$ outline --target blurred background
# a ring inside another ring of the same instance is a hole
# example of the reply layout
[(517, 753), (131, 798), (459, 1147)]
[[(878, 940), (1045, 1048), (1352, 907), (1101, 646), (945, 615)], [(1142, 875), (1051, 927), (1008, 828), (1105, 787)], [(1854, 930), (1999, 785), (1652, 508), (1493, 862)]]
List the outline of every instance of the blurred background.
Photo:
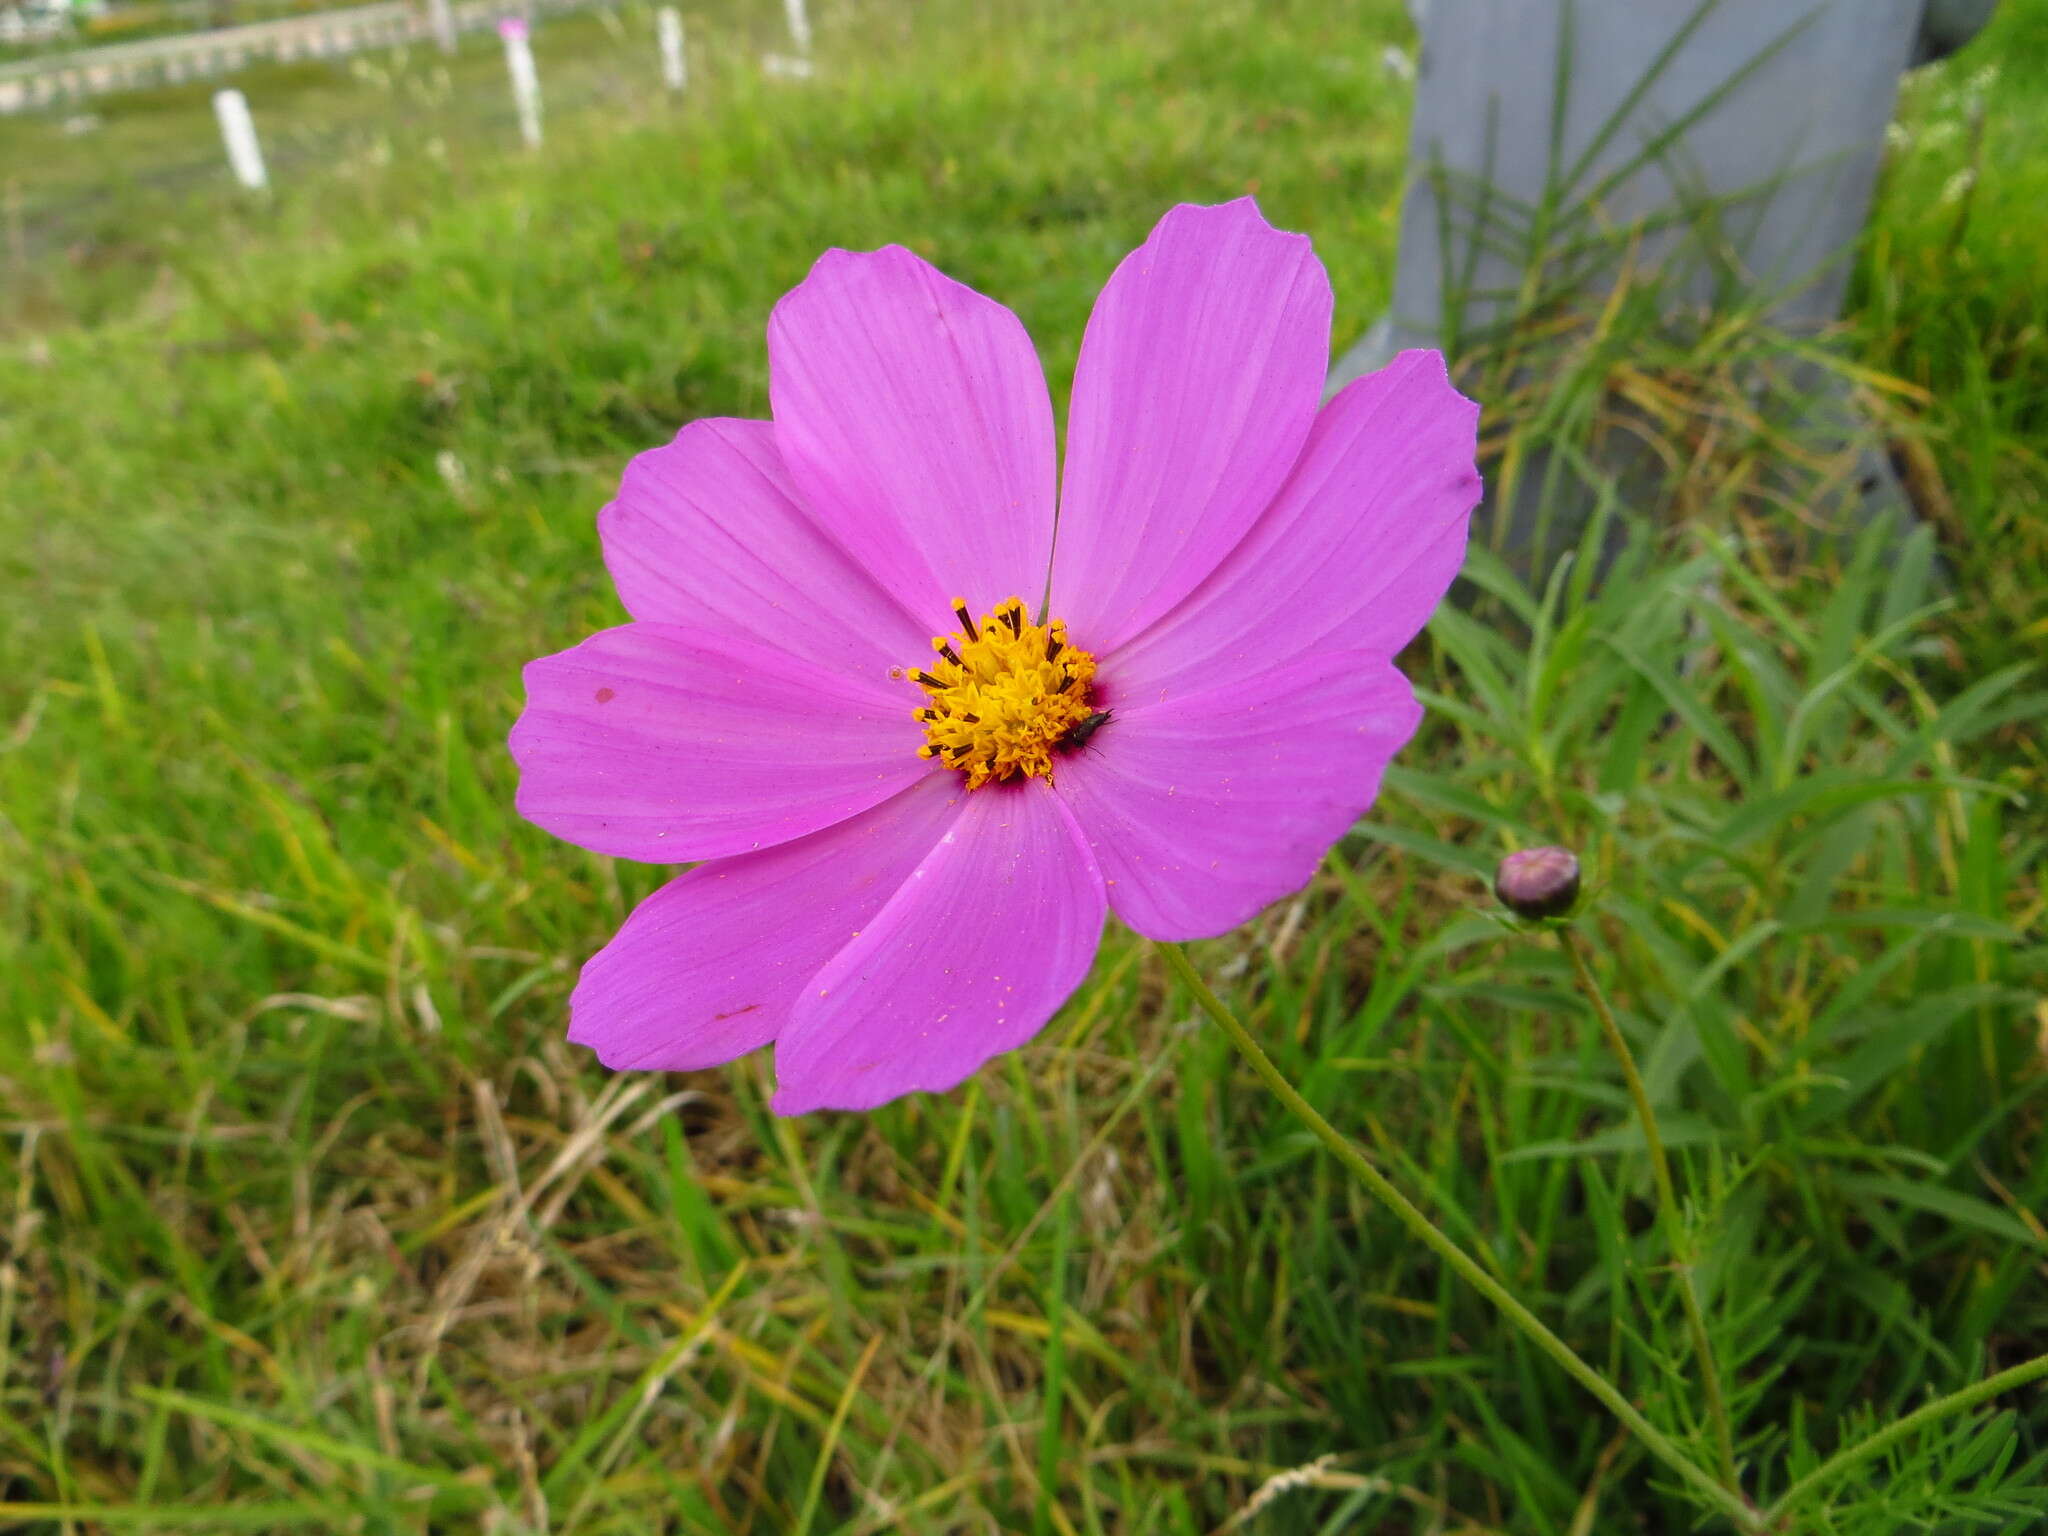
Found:
[[(505, 748), (522, 662), (618, 619), (593, 527), (626, 459), (701, 414), (767, 415), (764, 319), (824, 246), (903, 242), (1021, 314), (1063, 402), (1094, 293), (1168, 205), (1254, 194), (1273, 223), (1311, 234), (1337, 290), (1336, 355), (1394, 306), (1419, 66), (1415, 25), (1398, 1), (687, 0), (671, 54), (655, 7), (624, 0), (524, 12), (540, 104), (523, 123), (496, 9), (253, 0), (0, 1), (0, 1524), (29, 1531), (1631, 1532), (1691, 1529), (1699, 1513), (1570, 1384), (1368, 1205), (1265, 1100), (1140, 942), (1112, 933), (1092, 980), (1036, 1043), (948, 1097), (790, 1123), (766, 1116), (767, 1062), (681, 1077), (610, 1077), (561, 1037), (574, 972), (662, 873), (579, 853), (517, 820)], [(2048, 640), (2048, 0), (2009, 0), (1962, 50), (1904, 75), (1835, 318), (1790, 331), (1753, 290), (1671, 300), (1630, 263), (1552, 284), (1572, 231), (1519, 210), (1533, 275), (1483, 329), (1422, 314), (1482, 403), (1491, 506), (1460, 599), (1404, 659), (1432, 713), (1365, 825), (1304, 894), (1196, 957), (1313, 1101), (1680, 1441), (1712, 1457), (1653, 1240), (1640, 1128), (1558, 953), (1485, 912), (1485, 876), (1508, 847), (1569, 843), (1597, 891), (1586, 928), (1679, 1158), (1752, 1486), (1766, 1495), (1853, 1433), (2048, 1347), (2042, 647)], [(1831, 1490), (1799, 1531), (2040, 1530), (2048, 1421), (2038, 1389), (1922, 1433)], [(230, 87), (247, 102), (263, 173), (237, 179), (213, 100)]]

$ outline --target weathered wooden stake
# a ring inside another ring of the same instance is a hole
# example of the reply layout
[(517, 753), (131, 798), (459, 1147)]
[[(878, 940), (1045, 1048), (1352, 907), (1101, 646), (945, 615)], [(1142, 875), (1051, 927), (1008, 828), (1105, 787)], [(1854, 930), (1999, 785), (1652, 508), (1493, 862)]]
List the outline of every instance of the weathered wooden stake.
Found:
[(807, 15), (806, 0), (784, 0), (785, 13), (792, 40), (799, 53), (808, 56), (812, 41), (812, 31)]
[(28, 258), (23, 197), (19, 177), (10, 177), (7, 187), (7, 226), (10, 255), (17, 276), (26, 272)]
[(682, 18), (675, 6), (662, 6), (657, 14), (657, 28), (664, 83), (670, 91), (682, 92), (687, 86), (687, 66)]
[(529, 149), (538, 149), (542, 142), (540, 93), (536, 69), (529, 42), (527, 25), (522, 18), (505, 18), (499, 22), (498, 29), (504, 42), (508, 71), (513, 89), (522, 139)]
[(428, 14), (431, 30), (441, 51), (448, 55), (455, 54), (457, 47), (457, 36), (453, 12), (450, 0), (428, 0)]
[(233, 173), (242, 185), (254, 191), (267, 188), (267, 175), (252, 117), (245, 97), (239, 89), (225, 88), (215, 93), (213, 103)]

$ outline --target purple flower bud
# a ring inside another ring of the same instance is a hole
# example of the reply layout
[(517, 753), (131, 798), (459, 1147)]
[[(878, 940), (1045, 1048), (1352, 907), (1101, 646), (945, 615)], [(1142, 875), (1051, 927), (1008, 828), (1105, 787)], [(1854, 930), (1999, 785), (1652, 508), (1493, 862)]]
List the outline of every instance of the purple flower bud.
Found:
[(1580, 863), (1567, 849), (1553, 846), (1516, 851), (1505, 856), (1497, 867), (1493, 889), (1502, 903), (1519, 916), (1531, 920), (1562, 917), (1572, 911), (1581, 889)]

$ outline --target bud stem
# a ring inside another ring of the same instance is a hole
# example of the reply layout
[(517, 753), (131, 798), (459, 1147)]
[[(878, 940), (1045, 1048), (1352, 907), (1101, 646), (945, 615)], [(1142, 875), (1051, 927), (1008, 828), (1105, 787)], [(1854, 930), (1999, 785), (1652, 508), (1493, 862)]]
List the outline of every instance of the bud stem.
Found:
[(1757, 1513), (1737, 1489), (1720, 1484), (1650, 1422), (1624, 1396), (1400, 1192), (1349, 1139), (1343, 1136), (1294, 1088), (1243, 1025), (1202, 980), (1180, 944), (1162, 941), (1155, 945), (1203, 1011), (1220, 1026), (1275, 1096), (1410, 1232), (1491, 1303), (1615, 1416), (1643, 1445), (1747, 1533), (1762, 1529)]
[(1740, 1485), (1732, 1433), (1717, 1362), (1710, 1341), (1696, 1279), (1698, 1255), (1691, 1230), (1683, 1221), (1658, 1124), (1634, 1056), (1586, 959), (1582, 940), (1570, 926), (1558, 929), (1559, 939), (1575, 970), (1579, 984), (1601, 1022), (1610, 1048), (1619, 1061), (1641, 1125), (1657, 1191), (1661, 1226), (1671, 1252), (1717, 1446), (1722, 1485), (1739, 1495)]

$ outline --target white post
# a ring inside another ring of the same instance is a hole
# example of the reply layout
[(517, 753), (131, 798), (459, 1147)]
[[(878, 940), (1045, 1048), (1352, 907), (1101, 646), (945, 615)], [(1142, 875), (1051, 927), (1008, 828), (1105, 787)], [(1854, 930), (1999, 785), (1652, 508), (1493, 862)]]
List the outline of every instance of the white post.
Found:
[(687, 70), (682, 19), (675, 6), (662, 6), (657, 14), (657, 28), (664, 83), (669, 90), (679, 92), (685, 89), (687, 81)]
[(233, 87), (215, 92), (213, 102), (232, 170), (242, 185), (254, 191), (267, 187), (267, 176), (251, 114), (244, 94)]
[(428, 0), (428, 13), (431, 29), (441, 51), (450, 55), (456, 52), (457, 44), (455, 24), (450, 0)]
[(10, 177), (7, 186), (7, 224), (9, 248), (13, 265), (17, 273), (25, 273), (28, 259), (21, 187), (19, 177)]
[(811, 27), (808, 20), (805, 0), (784, 0), (785, 13), (792, 39), (799, 54), (807, 56), (810, 51), (812, 39)]
[(504, 42), (508, 70), (513, 88), (521, 135), (528, 148), (538, 148), (542, 142), (539, 88), (536, 69), (529, 42), (527, 25), (523, 19), (507, 17), (499, 22), (498, 29)]

